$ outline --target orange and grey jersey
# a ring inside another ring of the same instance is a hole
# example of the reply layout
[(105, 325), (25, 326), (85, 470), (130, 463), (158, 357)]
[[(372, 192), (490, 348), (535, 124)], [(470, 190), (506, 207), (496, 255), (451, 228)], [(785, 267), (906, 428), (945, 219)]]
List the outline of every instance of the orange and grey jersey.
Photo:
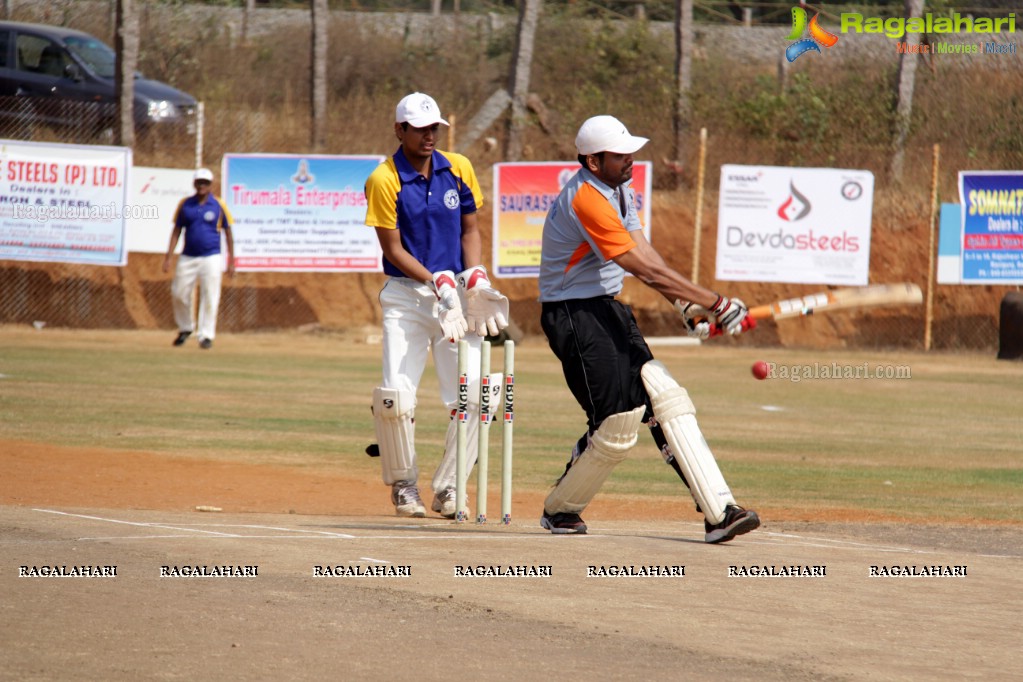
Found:
[(630, 232), (643, 229), (635, 205), (635, 194), (630, 181), (617, 188), (608, 187), (587, 169), (582, 169), (566, 183), (548, 214), (543, 228), (539, 285), (541, 302), (581, 299), (619, 294), (626, 271), (611, 260), (636, 246)]

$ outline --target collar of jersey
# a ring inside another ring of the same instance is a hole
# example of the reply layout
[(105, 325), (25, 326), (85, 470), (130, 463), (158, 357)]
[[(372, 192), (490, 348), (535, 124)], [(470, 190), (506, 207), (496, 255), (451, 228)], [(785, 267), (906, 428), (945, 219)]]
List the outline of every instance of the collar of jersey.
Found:
[[(414, 181), (422, 175), (414, 169), (403, 153), (403, 150), (400, 145), (393, 157), (396, 169), (402, 182), (410, 182)], [(433, 150), (431, 162), (431, 168), (434, 173), (451, 167), (450, 161), (442, 154), (438, 150)]]

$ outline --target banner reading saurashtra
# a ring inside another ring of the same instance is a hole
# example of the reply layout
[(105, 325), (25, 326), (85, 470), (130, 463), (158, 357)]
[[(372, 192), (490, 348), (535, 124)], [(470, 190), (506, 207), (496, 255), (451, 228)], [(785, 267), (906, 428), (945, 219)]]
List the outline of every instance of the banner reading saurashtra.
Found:
[(725, 165), (721, 169), (719, 204), (716, 275), (718, 280), (850, 285), (868, 284), (874, 177), (869, 171), (839, 169)]
[[(581, 167), (575, 162), (499, 163), (494, 165), (493, 252), (492, 272), (496, 276), (508, 278), (519, 277), (535, 277), (539, 275), (542, 231), (547, 212), (565, 184)], [(648, 161), (635, 161), (633, 167), (633, 186), (636, 192), (637, 208), (641, 215), (646, 236), (650, 238), (650, 204), (652, 173), (652, 163)]]
[(129, 173), (132, 163), (132, 149), (121, 147), (73, 145), (0, 140), (0, 259), (120, 266), (126, 264), (125, 229)]
[(963, 284), (1023, 284), (1023, 171), (974, 172), (959, 172), (959, 189), (962, 208), (962, 237), (961, 279)]
[(366, 179), (383, 160), (383, 156), (347, 156), (244, 154), (227, 154), (222, 163), (222, 196), (232, 214), (236, 269), (241, 271), (374, 272), (382, 270), (381, 251), (375, 233), (365, 225), (366, 203), (364, 188)]

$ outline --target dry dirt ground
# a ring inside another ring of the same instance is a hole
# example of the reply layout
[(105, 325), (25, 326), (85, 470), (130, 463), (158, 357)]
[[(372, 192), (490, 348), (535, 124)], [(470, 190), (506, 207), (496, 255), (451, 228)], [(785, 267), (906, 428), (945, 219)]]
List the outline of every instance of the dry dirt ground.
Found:
[[(539, 496), (518, 496), (512, 525), (457, 525), (440, 518), (412, 520), (391, 517), (380, 482), (297, 472), (265, 466), (180, 460), (142, 453), (114, 453), (6, 442), (0, 490), (0, 679), (396, 679), (665, 679), (794, 680), (1018, 679), (1019, 613), (1023, 610), (1023, 530), (1013, 527), (906, 526), (878, 523), (804, 523), (768, 520), (762, 529), (727, 545), (708, 546), (692, 513), (677, 521), (678, 507), (625, 499), (592, 507), (588, 536), (553, 537), (536, 525)], [(589, 567), (684, 566), (682, 577), (588, 577)], [(250, 577), (161, 577), (161, 571), (194, 566), (258, 566)], [(116, 566), (116, 577), (22, 577), (49, 566)], [(967, 573), (959, 577), (870, 577), (871, 567), (940, 567)], [(817, 566), (818, 577), (729, 577), (730, 570)], [(317, 567), (377, 567), (411, 575), (360, 577), (316, 576)], [(464, 577), (465, 568), (510, 566), (551, 575), (528, 577)], [(196, 511), (215, 500), (222, 512)]]

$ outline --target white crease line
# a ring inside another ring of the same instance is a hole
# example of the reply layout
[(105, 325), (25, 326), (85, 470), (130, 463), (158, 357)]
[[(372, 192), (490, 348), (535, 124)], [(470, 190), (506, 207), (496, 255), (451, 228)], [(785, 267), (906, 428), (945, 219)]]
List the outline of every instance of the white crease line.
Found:
[(170, 530), (176, 530), (186, 532), (204, 533), (224, 537), (243, 537), (237, 535), (220, 533), (213, 531), (199, 530), (156, 523), (148, 523), (125, 521), (87, 515), (75, 514), (70, 513), (44, 509), (32, 509), (35, 511), (91, 520), (142, 527), (160, 528)]
[[(340, 533), (335, 533), (327, 531), (299, 529), (247, 524), (190, 524), (190, 525), (210, 527), (237, 528), (260, 529), (265, 530), (280, 531), (290, 533), (309, 534), (324, 535), (329, 537), (352, 538), (357, 537), (352, 535)], [(282, 536), (273, 536), (276, 537), (284, 537)]]
[[(362, 561), (366, 561), (381, 564), (390, 564), (390, 561), (382, 560), (377, 559), (369, 557), (360, 557), (359, 560)], [(348, 563), (352, 563), (351, 561)]]

